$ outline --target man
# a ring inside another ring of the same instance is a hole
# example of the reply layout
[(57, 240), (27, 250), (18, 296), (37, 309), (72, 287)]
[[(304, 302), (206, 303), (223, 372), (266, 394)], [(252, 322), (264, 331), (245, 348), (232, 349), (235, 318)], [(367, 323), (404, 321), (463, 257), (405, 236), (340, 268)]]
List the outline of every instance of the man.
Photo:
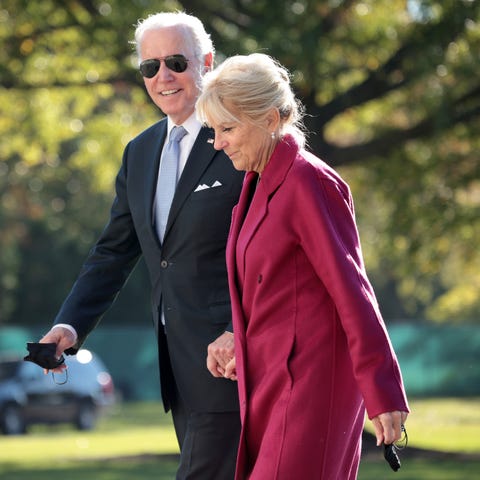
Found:
[[(141, 255), (145, 258), (152, 284), (152, 309), (158, 340), (161, 392), (165, 410), (171, 409), (181, 453), (177, 479), (233, 480), (240, 427), (236, 384), (224, 378), (214, 379), (206, 368), (207, 346), (221, 370), (233, 351), (230, 305), (225, 262), (225, 247), (232, 210), (237, 201), (243, 179), (224, 155), (215, 151), (211, 142), (212, 132), (201, 125), (195, 116), (194, 108), (202, 75), (213, 67), (214, 46), (199, 19), (183, 13), (159, 13), (139, 22), (135, 34), (135, 41), (146, 88), (153, 102), (168, 116), (146, 130), (127, 145), (116, 181), (116, 194), (109, 221), (85, 262), (77, 280), (55, 319), (53, 329), (40, 341), (57, 343), (57, 355), (75, 353), (112, 303)], [(174, 126), (183, 126), (186, 134), (179, 142), (178, 182), (170, 208), (163, 203), (167, 189), (162, 182), (168, 175), (162, 173), (165, 152)]]

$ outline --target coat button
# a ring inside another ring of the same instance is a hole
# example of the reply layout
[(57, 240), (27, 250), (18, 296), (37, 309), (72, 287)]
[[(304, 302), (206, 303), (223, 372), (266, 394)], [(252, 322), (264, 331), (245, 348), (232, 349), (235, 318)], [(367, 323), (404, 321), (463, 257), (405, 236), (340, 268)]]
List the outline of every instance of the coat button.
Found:
[(162, 268), (167, 268), (168, 266), (168, 261), (164, 260), (162, 260), (160, 264)]

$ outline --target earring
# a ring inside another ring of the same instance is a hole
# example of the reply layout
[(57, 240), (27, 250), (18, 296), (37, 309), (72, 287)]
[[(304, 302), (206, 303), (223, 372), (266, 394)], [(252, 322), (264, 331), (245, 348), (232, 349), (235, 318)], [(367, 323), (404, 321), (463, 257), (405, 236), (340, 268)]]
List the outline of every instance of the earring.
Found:
[(271, 137), (273, 141), (275, 138), (275, 132), (271, 132)]

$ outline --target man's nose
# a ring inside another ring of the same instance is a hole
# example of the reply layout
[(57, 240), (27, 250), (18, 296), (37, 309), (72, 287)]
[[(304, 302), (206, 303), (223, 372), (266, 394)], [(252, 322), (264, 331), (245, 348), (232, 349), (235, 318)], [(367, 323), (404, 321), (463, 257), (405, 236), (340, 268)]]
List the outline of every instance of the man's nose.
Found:
[(171, 79), (173, 76), (173, 72), (166, 66), (165, 61), (161, 60), (159, 70), (157, 73), (155, 77), (160, 80)]

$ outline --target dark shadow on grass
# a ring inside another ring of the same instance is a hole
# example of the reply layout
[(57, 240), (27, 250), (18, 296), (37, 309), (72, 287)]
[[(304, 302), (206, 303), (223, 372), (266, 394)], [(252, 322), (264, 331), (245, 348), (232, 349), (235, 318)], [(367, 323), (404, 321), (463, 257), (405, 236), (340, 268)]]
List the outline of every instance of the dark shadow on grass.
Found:
[[(409, 446), (399, 454), (403, 457), (408, 458), (441, 459), (455, 461), (470, 460), (475, 461), (480, 459), (480, 453), (445, 452), (436, 450), (423, 449)], [(378, 457), (383, 455), (382, 449), (376, 446), (376, 439), (374, 435), (364, 430), (362, 438), (362, 458)]]

